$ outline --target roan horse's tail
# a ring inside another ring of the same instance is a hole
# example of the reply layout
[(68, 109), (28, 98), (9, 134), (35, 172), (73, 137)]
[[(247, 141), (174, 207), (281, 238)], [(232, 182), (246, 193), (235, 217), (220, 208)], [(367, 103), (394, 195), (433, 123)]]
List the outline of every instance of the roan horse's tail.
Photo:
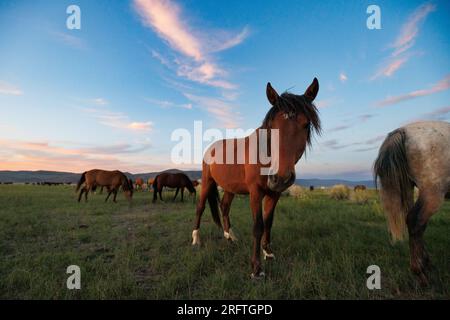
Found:
[(76, 189), (76, 191), (77, 193), (83, 183), (85, 182), (85, 178), (86, 172), (84, 172), (81, 176), (81, 177), (78, 183)]
[(219, 205), (219, 194), (216, 182), (213, 182), (210, 188), (208, 195), (208, 201), (212, 215), (214, 221), (222, 230), (222, 225), (220, 216)]
[(406, 151), (405, 143), (406, 135), (404, 129), (400, 128), (390, 133), (380, 148), (378, 157), (374, 164), (374, 173), (375, 183), (376, 187), (378, 178), (381, 183), (381, 192), (380, 190), (381, 199), (387, 218), (390, 232), (394, 241), (403, 239), (406, 229), (406, 217), (413, 204), (413, 188), (414, 184), (410, 173)]

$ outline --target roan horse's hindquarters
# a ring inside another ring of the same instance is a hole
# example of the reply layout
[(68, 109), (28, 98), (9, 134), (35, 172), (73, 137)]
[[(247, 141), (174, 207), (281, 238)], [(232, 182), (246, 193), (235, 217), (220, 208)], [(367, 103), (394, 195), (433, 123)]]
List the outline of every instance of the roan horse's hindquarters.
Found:
[[(426, 272), (430, 265), (430, 259), (424, 247), (423, 236), (429, 218), (438, 211), (450, 186), (450, 124), (445, 122), (430, 121), (414, 123), (398, 129), (389, 134), (380, 148), (379, 154), (374, 166), (374, 174), (381, 182), (382, 187), (380, 193), (384, 209), (387, 215), (388, 225), (394, 240), (402, 239), (404, 232), (408, 229), (411, 260), (411, 270), (416, 274), (423, 285), (429, 284)], [(415, 185), (419, 190), (419, 199), (414, 203), (413, 189)]]

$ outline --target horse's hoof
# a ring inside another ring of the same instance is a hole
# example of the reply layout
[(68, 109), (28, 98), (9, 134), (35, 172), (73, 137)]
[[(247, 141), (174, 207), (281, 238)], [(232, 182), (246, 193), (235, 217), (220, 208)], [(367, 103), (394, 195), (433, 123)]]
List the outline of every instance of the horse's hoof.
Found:
[(192, 244), (193, 246), (200, 245), (200, 243), (199, 230), (197, 229), (195, 230), (193, 230), (192, 235), (192, 240), (193, 238)]
[(228, 232), (224, 231), (224, 237), (228, 240), (233, 241), (231, 242), (235, 242), (237, 241), (237, 237), (234, 234), (231, 228), (230, 228)]
[(251, 279), (254, 280), (261, 280), (265, 278), (265, 273), (262, 271), (258, 272), (255, 276), (255, 273), (252, 273), (251, 275)]
[(275, 255), (272, 253), (268, 253), (264, 248), (263, 250), (264, 260), (273, 260), (275, 259)]

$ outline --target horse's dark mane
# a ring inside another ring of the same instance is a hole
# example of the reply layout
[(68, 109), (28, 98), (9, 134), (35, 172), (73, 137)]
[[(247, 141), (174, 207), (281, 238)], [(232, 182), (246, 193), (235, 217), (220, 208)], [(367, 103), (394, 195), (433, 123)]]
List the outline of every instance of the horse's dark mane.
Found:
[(133, 189), (132, 183), (124, 173), (121, 173), (123, 177), (122, 186), (123, 190), (126, 191), (132, 191)]
[(317, 107), (311, 102), (303, 95), (296, 95), (288, 92), (284, 92), (277, 100), (276, 104), (270, 109), (266, 115), (260, 128), (263, 129), (271, 129), (272, 121), (278, 112), (283, 112), (287, 114), (290, 118), (294, 118), (299, 114), (303, 114), (308, 119), (309, 123), (307, 138), (308, 145), (311, 145), (312, 134), (315, 133), (319, 135), (321, 134), (321, 124), (319, 116)]

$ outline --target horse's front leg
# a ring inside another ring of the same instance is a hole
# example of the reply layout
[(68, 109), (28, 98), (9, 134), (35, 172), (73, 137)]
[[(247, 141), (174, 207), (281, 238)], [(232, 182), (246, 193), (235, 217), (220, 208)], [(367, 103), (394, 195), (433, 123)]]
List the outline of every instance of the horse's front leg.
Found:
[(263, 251), (264, 259), (274, 259), (275, 257), (270, 244), (271, 242), (271, 229), (272, 227), (275, 208), (280, 196), (280, 193), (273, 193), (275, 194), (267, 195), (264, 199), (264, 214), (263, 218), (264, 224), (264, 230), (262, 242), (262, 247)]
[(262, 201), (263, 195), (260, 190), (256, 190), (250, 193), (250, 202), (253, 218), (253, 252), (251, 261), (252, 263), (252, 268), (253, 272), (251, 276), (253, 278), (259, 278), (264, 277), (264, 273), (261, 267), (261, 261), (260, 257), (261, 253), (260, 251), (261, 247), (261, 240), (263, 233), (264, 229), (264, 225), (262, 211)]

